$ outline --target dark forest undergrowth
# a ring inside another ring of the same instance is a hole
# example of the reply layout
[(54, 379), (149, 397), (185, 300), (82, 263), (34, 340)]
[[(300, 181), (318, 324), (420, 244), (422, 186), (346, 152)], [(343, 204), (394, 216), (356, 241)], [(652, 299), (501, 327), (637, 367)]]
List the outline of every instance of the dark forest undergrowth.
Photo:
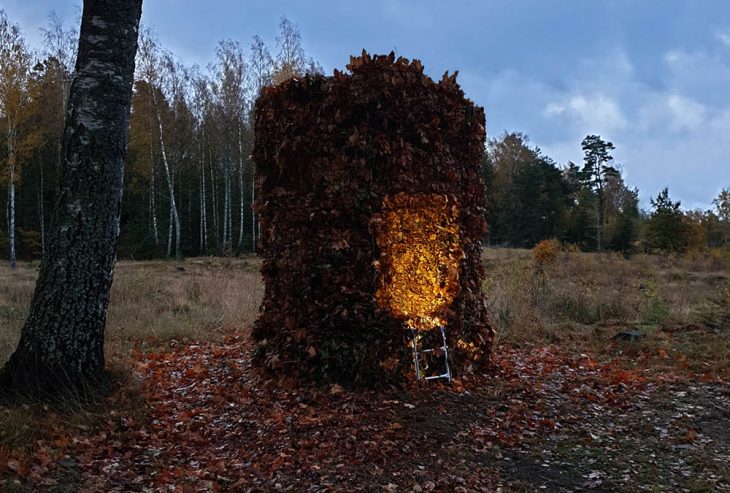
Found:
[[(110, 364), (118, 385), (106, 401), (83, 409), (71, 400), (58, 409), (35, 404), (0, 408), (0, 490), (5, 491), (560, 491), (730, 491), (730, 386), (728, 382), (730, 329), (724, 324), (727, 268), (711, 259), (625, 258), (562, 252), (555, 261), (540, 266), (529, 251), (489, 250), (484, 253), (489, 275), (486, 285), (493, 318), (500, 332), (494, 367), (487, 373), (460, 378), (451, 386), (434, 384), (353, 392), (340, 388), (300, 389), (263, 382), (250, 370), (246, 330), (255, 316), (260, 289), (255, 259), (195, 259), (180, 263), (121, 263), (117, 269), (107, 337)], [(0, 270), (0, 326), (4, 359), (17, 337), (34, 278), (32, 266), (25, 265), (15, 272)], [(627, 341), (613, 336), (627, 330), (643, 334)]]

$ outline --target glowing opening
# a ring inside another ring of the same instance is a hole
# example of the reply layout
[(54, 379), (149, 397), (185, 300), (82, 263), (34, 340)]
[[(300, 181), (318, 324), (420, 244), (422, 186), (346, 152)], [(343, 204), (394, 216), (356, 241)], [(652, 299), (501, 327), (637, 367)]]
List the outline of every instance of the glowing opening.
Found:
[(404, 320), (412, 329), (426, 330), (446, 324), (447, 311), (459, 291), (459, 273), (460, 261), (464, 256), (461, 246), (459, 224), (459, 207), (455, 200), (445, 195), (430, 194), (410, 195), (403, 193), (384, 198), (376, 230), (376, 242), (382, 253), (377, 263), (379, 274), (375, 299), (380, 307), (389, 311), (396, 318)]

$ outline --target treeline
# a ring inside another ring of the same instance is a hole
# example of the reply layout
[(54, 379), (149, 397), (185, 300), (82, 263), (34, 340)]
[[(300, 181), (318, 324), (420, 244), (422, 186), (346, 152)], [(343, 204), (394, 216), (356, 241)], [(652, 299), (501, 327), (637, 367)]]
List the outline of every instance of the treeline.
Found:
[(542, 240), (554, 238), (587, 251), (611, 250), (625, 252), (682, 252), (730, 246), (730, 189), (723, 189), (713, 201), (713, 208), (709, 210), (683, 210), (679, 201), (672, 201), (667, 188), (650, 200), (650, 210), (641, 210), (639, 202), (639, 190), (626, 186), (620, 167), (615, 164), (611, 153), (615, 148), (613, 144), (596, 135), (589, 135), (581, 143), (584, 159), (580, 166), (571, 162), (561, 167), (537, 148), (530, 146), (528, 137), (520, 133), (506, 133), (489, 141), (484, 164), (484, 174), (486, 185), (487, 219), (490, 226), (489, 243), (493, 245), (530, 248)]
[[(254, 165), (250, 158), (253, 143), (252, 114), (254, 102), (261, 88), (291, 77), (323, 72), (320, 64), (305, 55), (299, 30), (286, 17), (281, 18), (275, 47), (270, 49), (257, 34), (245, 51), (236, 40), (219, 41), (213, 61), (204, 68), (186, 65), (160, 44), (154, 33), (146, 29), (140, 34), (129, 135), (129, 151), (125, 173), (124, 194), (118, 255), (123, 258), (176, 257), (211, 254), (234, 254), (255, 249), (258, 227), (252, 208)], [(39, 53), (29, 49), (18, 26), (12, 23), (4, 11), (0, 11), (0, 198), (6, 207), (0, 223), (0, 247), (14, 263), (15, 258), (31, 259), (41, 256), (45, 247), (45, 234), (57, 196), (65, 106), (73, 74), (78, 35), (52, 14), (44, 34), (44, 47)]]
[[(129, 150), (125, 178), (119, 257), (140, 259), (216, 254), (230, 255), (254, 250), (259, 227), (252, 209), (254, 164), (250, 158), (253, 141), (251, 111), (261, 88), (297, 75), (323, 72), (319, 64), (305, 55), (299, 30), (287, 18), (281, 18), (275, 47), (271, 49), (256, 35), (246, 49), (233, 39), (218, 42), (215, 59), (205, 67), (186, 65), (163, 47), (150, 29), (141, 32), (129, 135)], [(616, 250), (626, 252), (653, 250), (681, 251), (729, 245), (730, 193), (726, 189), (715, 199), (713, 211), (685, 211), (665, 191), (651, 201), (651, 211), (640, 210), (638, 191), (627, 186), (611, 155), (613, 144), (591, 135), (582, 142), (585, 158), (581, 165), (570, 163), (562, 167), (531, 145), (525, 135), (511, 132), (489, 141), (484, 166), (490, 229), (489, 244), (529, 248), (543, 239), (556, 238), (585, 250)], [(65, 28), (55, 14), (50, 15), (41, 52), (29, 49), (18, 26), (0, 9), (0, 198), (6, 209), (0, 217), (0, 249), (10, 260), (39, 258), (45, 247), (45, 234), (58, 193), (58, 177), (61, 161), (61, 138), (78, 37), (74, 30)]]

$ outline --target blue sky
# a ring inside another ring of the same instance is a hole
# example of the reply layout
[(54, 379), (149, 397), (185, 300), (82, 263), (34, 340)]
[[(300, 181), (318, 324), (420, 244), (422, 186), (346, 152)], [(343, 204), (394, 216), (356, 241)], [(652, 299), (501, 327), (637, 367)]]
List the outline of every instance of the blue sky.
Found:
[[(615, 142), (614, 160), (622, 166), (629, 185), (639, 187), (643, 206), (665, 186), (686, 208), (707, 207), (722, 187), (730, 187), (730, 0), (481, 0), (370, 0), (366, 2), (339, 0), (237, 1), (145, 0), (142, 21), (157, 31), (164, 46), (189, 63), (208, 64), (218, 40), (232, 37), (247, 46), (256, 32), (273, 47), (279, 16), (286, 15), (300, 27), (306, 52), (321, 62), (328, 73), (347, 64), (349, 56), (365, 48), (372, 53), (395, 51), (402, 56), (422, 59), (428, 73), (437, 78), (445, 71), (459, 70), (459, 80), (467, 95), (486, 109), (489, 136), (495, 137), (506, 130), (526, 132), (531, 141), (559, 163), (581, 162), (580, 140), (591, 132)], [(32, 45), (39, 46), (41, 28), (52, 8), (68, 23), (75, 20), (78, 2), (3, 0), (1, 6), (15, 22), (20, 23)]]

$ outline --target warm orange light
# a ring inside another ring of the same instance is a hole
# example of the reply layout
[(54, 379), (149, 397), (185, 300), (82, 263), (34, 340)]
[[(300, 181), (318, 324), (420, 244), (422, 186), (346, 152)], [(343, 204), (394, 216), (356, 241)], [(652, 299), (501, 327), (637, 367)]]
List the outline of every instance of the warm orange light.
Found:
[(432, 329), (435, 325), (445, 325), (446, 310), (459, 292), (459, 262), (464, 256), (460, 245), (459, 208), (454, 199), (448, 196), (432, 194), (410, 195), (402, 193), (384, 198), (381, 215), (375, 219), (376, 241), (381, 253), (377, 266), (380, 272), (375, 298), (380, 307), (389, 310), (394, 317), (402, 319), (415, 329)]

